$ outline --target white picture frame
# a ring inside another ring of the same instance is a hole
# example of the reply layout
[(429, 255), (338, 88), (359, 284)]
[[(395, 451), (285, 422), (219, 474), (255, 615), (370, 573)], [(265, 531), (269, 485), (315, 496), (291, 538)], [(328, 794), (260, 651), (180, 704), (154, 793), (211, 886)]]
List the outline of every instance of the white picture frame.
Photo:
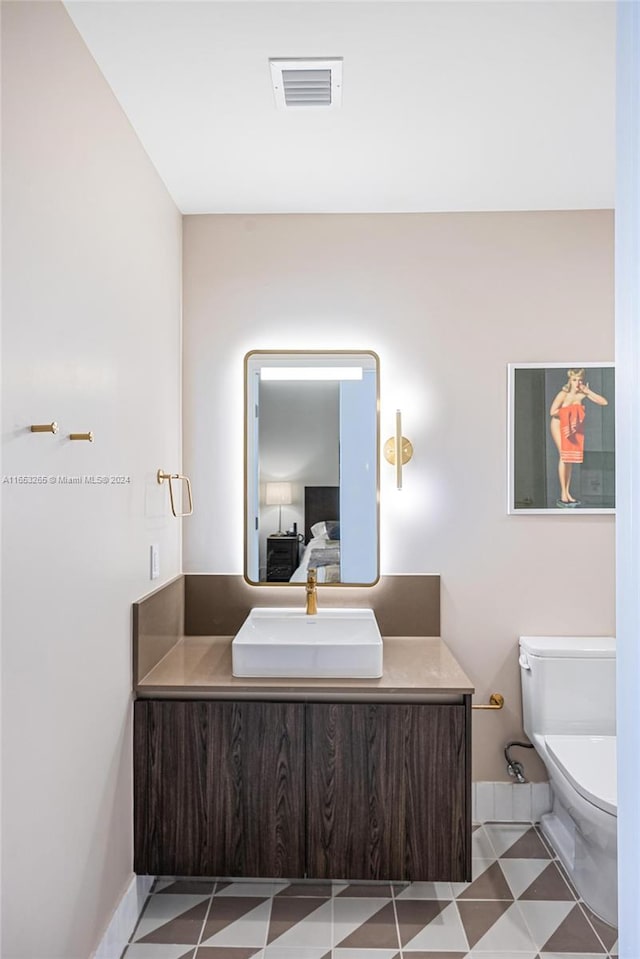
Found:
[(508, 363), (508, 514), (535, 514), (577, 515), (615, 513), (615, 367), (613, 362), (572, 362)]

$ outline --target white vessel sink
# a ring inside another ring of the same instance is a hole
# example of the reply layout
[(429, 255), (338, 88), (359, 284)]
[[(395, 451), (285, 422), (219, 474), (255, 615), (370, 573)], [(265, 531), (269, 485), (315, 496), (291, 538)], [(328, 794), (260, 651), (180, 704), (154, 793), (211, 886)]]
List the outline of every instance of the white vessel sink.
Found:
[(369, 609), (320, 609), (316, 615), (307, 615), (304, 609), (280, 608), (253, 608), (232, 642), (232, 674), (237, 677), (360, 678), (379, 678), (382, 674), (382, 638), (373, 611)]

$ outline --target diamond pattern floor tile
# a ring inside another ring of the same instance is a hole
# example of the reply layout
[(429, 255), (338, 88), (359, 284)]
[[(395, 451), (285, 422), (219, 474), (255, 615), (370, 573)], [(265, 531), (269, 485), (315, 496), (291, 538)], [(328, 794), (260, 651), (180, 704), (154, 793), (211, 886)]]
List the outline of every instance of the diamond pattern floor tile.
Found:
[(453, 896), (451, 883), (414, 882), (398, 890), (395, 895), (396, 900), (413, 899), (420, 899), (451, 900)]
[[(293, 949), (307, 947), (321, 948), (325, 950), (330, 949), (332, 942), (332, 917), (333, 905), (332, 900), (307, 900), (303, 899), (295, 900), (279, 900), (278, 905), (282, 911), (278, 911), (275, 915), (275, 924), (272, 930), (273, 918), (269, 930), (269, 939), (267, 945), (277, 946), (282, 949)], [(308, 908), (304, 914), (300, 910), (300, 917), (297, 922), (290, 922), (293, 915), (292, 911), (284, 912), (281, 907), (293, 904), (308, 907), (309, 903), (313, 903), (313, 908)], [(272, 931), (276, 935), (272, 939)]]
[(617, 930), (607, 924), (593, 913), (590, 909), (581, 903), (581, 907), (597, 934), (606, 949), (613, 953), (616, 949), (617, 941)]
[(458, 905), (461, 911), (475, 905), (481, 909), (489, 906), (504, 905), (508, 907), (487, 930), (480, 938), (471, 943), (475, 951), (488, 953), (494, 955), (510, 951), (535, 951), (535, 946), (528, 928), (517, 904), (481, 902), (477, 903), (467, 902)]
[(376, 912), (343, 940), (335, 944), (344, 949), (366, 950), (375, 949), (386, 949), (397, 950), (399, 946), (397, 926), (393, 902), (389, 902)]
[(175, 896), (158, 894), (151, 897), (139, 923), (135, 936), (136, 942), (166, 944), (173, 943), (177, 944), (185, 943), (194, 945), (198, 942), (202, 925), (207, 913), (209, 905), (208, 898), (183, 895)]
[(281, 898), (298, 897), (331, 898), (332, 894), (332, 885), (330, 882), (313, 884), (300, 882), (301, 883), (291, 883), (276, 893), (276, 898)]
[(532, 825), (525, 826), (513, 823), (487, 824), (485, 828), (496, 854), (500, 858), (514, 858), (519, 859), (526, 858), (547, 859), (551, 858), (546, 846), (535, 829)]
[(404, 955), (410, 959), (465, 959), (470, 954), (466, 952), (452, 952), (448, 951), (444, 952), (440, 951), (410, 951), (404, 950)]
[(421, 933), (451, 904), (447, 901), (433, 900), (396, 900), (395, 905), (398, 924), (400, 932), (401, 944), (405, 946)]
[(603, 947), (593, 928), (578, 905), (574, 905), (570, 912), (542, 947), (543, 951), (598, 953)]
[(125, 954), (128, 959), (194, 959), (195, 953), (195, 947), (176, 944), (144, 944), (136, 943), (129, 946)]
[(529, 889), (550, 864), (548, 859), (500, 859), (500, 865), (508, 883), (514, 898), (518, 898)]
[(262, 959), (263, 952), (252, 947), (245, 948), (231, 947), (217, 947), (199, 946), (197, 953), (200, 959)]
[[(539, 954), (539, 959), (596, 959), (596, 956), (592, 953), (579, 953), (557, 952), (552, 953), (545, 951)], [(600, 953), (595, 955), (599, 956), (603, 955)]]
[(355, 949), (351, 949), (335, 948), (332, 954), (333, 959), (401, 959), (399, 952), (392, 950), (359, 948)]
[(572, 901), (576, 898), (555, 863), (550, 862), (546, 867), (522, 893), (519, 897), (520, 900), (555, 901), (559, 900)]
[(239, 881), (235, 882), (226, 882), (217, 884), (215, 892), (215, 896), (230, 896), (236, 898), (246, 896), (250, 898), (265, 898), (274, 896), (281, 891), (285, 890), (290, 884), (286, 882), (252, 881)]
[(202, 933), (202, 941), (204, 945), (265, 947), (272, 900), (251, 899), (247, 897), (225, 899), (214, 897), (209, 914)]
[(413, 951), (425, 950), (438, 951), (468, 951), (468, 944), (464, 929), (455, 902), (433, 904), (443, 908), (439, 911), (416, 932), (417, 924), (414, 919), (413, 929), (398, 917), (403, 954), (411, 955)]
[(486, 827), (481, 827), (472, 834), (472, 859), (485, 859), (491, 861), (496, 858), (496, 853), (488, 833)]
[(379, 897), (391, 898), (392, 894), (391, 884), (386, 883), (366, 884), (350, 883), (336, 890), (335, 895), (344, 898), (381, 898)]
[(540, 950), (566, 918), (576, 903), (559, 901), (552, 902), (536, 901), (520, 901), (519, 906), (536, 945)]
[(159, 880), (154, 887), (153, 891), (155, 894), (176, 895), (211, 895), (216, 885), (214, 881), (209, 882), (198, 880)]
[(583, 904), (538, 828), (529, 823), (486, 823), (473, 828), (472, 882), (369, 883), (294, 881), (204, 880), (164, 877), (157, 880), (122, 959), (604, 959), (617, 953), (617, 931), (603, 922)]
[(501, 868), (500, 863), (496, 860), (474, 881), (469, 885), (458, 895), (458, 899), (506, 900), (512, 900), (513, 896)]
[(498, 900), (496, 901), (479, 901), (459, 902), (458, 907), (465, 933), (472, 949), (475, 945), (498, 922), (511, 906), (511, 901)]
[[(359, 897), (345, 899), (341, 897), (333, 899), (333, 940), (332, 944), (336, 946), (340, 945), (350, 938), (354, 933), (371, 920), (387, 906), (394, 907), (388, 899), (380, 898), (374, 898), (364, 899)], [(397, 936), (395, 941), (390, 944), (385, 944), (387, 948), (398, 947)], [(387, 922), (391, 921), (389, 912), (385, 914)]]
[[(494, 855), (490, 858), (472, 858), (472, 883), (479, 879), (494, 863), (496, 860)], [(469, 883), (451, 882), (453, 898), (456, 898), (464, 892), (469, 887)]]
[[(532, 952), (528, 951), (518, 951), (516, 952), (500, 952), (496, 954), (500, 959), (540, 959), (539, 955), (536, 951)], [(493, 959), (486, 951), (474, 951), (468, 953), (467, 959)]]
[(294, 949), (284, 948), (277, 945), (272, 946), (268, 946), (261, 955), (265, 959), (332, 959), (331, 950), (327, 950), (323, 948), (305, 947), (297, 947)]
[(273, 900), (268, 933), (267, 945), (272, 943), (293, 928), (301, 923), (319, 910), (321, 906), (326, 906), (327, 898), (301, 897), (291, 897), (289, 898), (277, 898)]

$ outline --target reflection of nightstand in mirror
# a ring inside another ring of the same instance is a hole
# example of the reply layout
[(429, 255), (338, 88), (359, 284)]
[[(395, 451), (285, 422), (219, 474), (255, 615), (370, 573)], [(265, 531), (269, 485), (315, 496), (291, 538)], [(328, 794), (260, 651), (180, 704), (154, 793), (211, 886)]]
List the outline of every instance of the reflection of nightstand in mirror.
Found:
[(270, 536), (267, 539), (267, 569), (266, 578), (268, 582), (288, 582), (298, 565), (298, 537)]

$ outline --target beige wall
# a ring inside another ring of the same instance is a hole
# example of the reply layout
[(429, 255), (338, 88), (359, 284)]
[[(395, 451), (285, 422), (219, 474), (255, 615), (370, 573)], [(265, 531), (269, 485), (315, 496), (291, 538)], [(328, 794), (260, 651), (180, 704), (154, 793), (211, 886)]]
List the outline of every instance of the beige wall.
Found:
[[(131, 602), (149, 590), (149, 544), (161, 545), (161, 583), (180, 571), (180, 525), (167, 517), (165, 493), (153, 479), (156, 468), (180, 468), (180, 306), (181, 218), (61, 3), (3, 3), (3, 472), (4, 476), (125, 475), (132, 481), (122, 485), (2, 485), (3, 509), (3, 949), (5, 959), (88, 959), (132, 875), (131, 692)], [(56, 419), (62, 427), (58, 436), (30, 434), (27, 426)], [(67, 441), (68, 432), (94, 430), (95, 443)]]
[[(242, 572), (242, 358), (249, 349), (375, 349), (381, 358), (381, 418), (383, 439), (393, 433), (395, 407), (403, 408), (404, 432), (414, 443), (415, 457), (406, 469), (403, 492), (394, 490), (392, 468), (382, 463), (381, 516), (382, 574), (438, 572), (442, 577), (442, 635), (476, 685), (478, 702), (486, 701), (493, 690), (505, 693), (506, 707), (502, 713), (474, 714), (474, 780), (506, 780), (502, 745), (522, 735), (517, 640), (519, 634), (608, 634), (614, 631), (614, 518), (609, 515), (506, 515), (506, 437), (507, 363), (613, 360), (613, 215), (605, 212), (420, 215), (189, 216), (184, 220), (184, 456), (198, 501), (197, 514), (185, 527), (184, 568), (186, 572)], [(545, 778), (540, 764), (528, 753), (523, 757), (528, 775)]]

